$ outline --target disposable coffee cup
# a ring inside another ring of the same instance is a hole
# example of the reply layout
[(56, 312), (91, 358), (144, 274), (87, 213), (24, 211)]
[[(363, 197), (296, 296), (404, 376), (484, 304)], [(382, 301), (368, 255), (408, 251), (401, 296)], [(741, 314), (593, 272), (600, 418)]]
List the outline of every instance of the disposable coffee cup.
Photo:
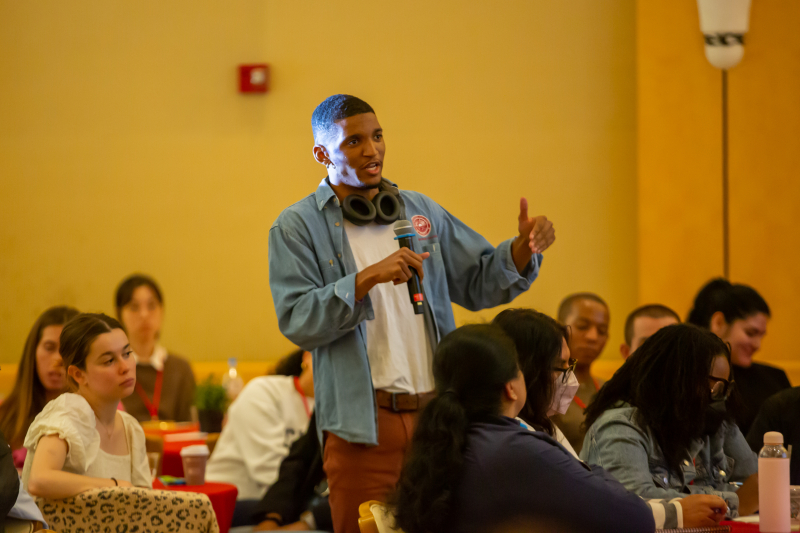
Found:
[(182, 460), (185, 480), (187, 485), (203, 485), (205, 482), (205, 473), (207, 461), (210, 453), (208, 446), (204, 444), (192, 445), (183, 448), (180, 453)]

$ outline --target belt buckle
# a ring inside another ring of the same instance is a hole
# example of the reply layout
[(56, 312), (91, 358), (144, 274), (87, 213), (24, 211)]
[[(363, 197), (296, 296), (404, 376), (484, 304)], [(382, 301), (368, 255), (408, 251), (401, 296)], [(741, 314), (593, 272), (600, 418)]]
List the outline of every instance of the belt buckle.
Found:
[(398, 393), (392, 392), (391, 395), (391, 407), (393, 412), (398, 413), (400, 412), (400, 410), (397, 406), (396, 397), (397, 399)]

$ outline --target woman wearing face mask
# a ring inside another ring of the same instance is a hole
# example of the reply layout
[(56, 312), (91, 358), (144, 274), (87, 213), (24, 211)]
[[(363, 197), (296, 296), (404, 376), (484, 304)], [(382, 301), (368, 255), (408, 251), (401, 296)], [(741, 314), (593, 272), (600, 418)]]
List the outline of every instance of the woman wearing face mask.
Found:
[(535, 430), (545, 432), (556, 440), (577, 458), (577, 454), (558, 427), (548, 418), (555, 414), (565, 414), (579, 386), (577, 378), (574, 373), (575, 360), (570, 358), (567, 328), (545, 314), (529, 309), (508, 309), (498, 314), (492, 322), (498, 326), (514, 341), (518, 353), (520, 366), (524, 376), (528, 393), (525, 405), (519, 416)]
[(748, 286), (740, 284), (732, 284), (726, 280), (719, 278), (711, 281), (702, 288), (696, 298), (686, 321), (711, 331), (731, 346), (731, 361), (734, 367), (734, 375), (741, 400), (741, 408), (734, 414), (741, 430), (746, 435), (764, 401), (774, 394), (791, 386), (784, 370), (767, 365), (753, 362), (753, 357), (758, 350), (767, 331), (767, 325), (770, 318), (770, 309), (766, 302), (756, 290)]
[(93, 488), (121, 486), (151, 487), (149, 466), (146, 454), (144, 433), (137, 421), (126, 413), (117, 410), (118, 403), (133, 392), (136, 383), (135, 366), (127, 337), (120, 324), (112, 318), (101, 314), (79, 314), (65, 325), (60, 337), (61, 350), (72, 393), (65, 393), (49, 403), (33, 421), (25, 438), (25, 446), (28, 451), (21, 480), (31, 495), (52, 499), (63, 499)]
[[(630, 490), (645, 498), (685, 498), (687, 494), (713, 495), (724, 499), (730, 517), (754, 513), (758, 508), (757, 459), (739, 429), (726, 412), (733, 386), (728, 347), (716, 335), (691, 325), (682, 324), (665, 327), (650, 337), (604, 386), (586, 410), (586, 432), (581, 458), (590, 463), (602, 466)], [(705, 509), (705, 525), (712, 525), (725, 515), (724, 504)], [(744, 482), (738, 491), (733, 483)]]
[[(545, 314), (529, 309), (509, 309), (500, 313), (494, 320), (515, 343), (528, 394), (525, 406), (519, 416), (531, 425), (532, 429), (542, 431), (553, 437), (577, 458), (576, 454), (557, 426), (550, 421), (549, 417), (557, 413), (563, 414), (568, 408), (579, 385), (574, 373), (575, 360), (570, 358), (567, 328)], [(707, 523), (703, 517), (707, 514), (714, 514), (713, 508), (724, 508), (724, 502), (715, 496), (693, 495), (676, 502), (666, 502), (660, 499), (651, 499), (647, 501), (652, 510), (657, 528), (699, 527)]]
[(34, 323), (28, 335), (19, 365), (14, 387), (8, 397), (0, 403), (0, 432), (6, 436), (13, 452), (14, 461), (16, 468), (23, 468), (26, 452), (23, 442), (29, 427), (35, 416), (41, 412), (49, 401), (54, 399), (66, 390), (66, 375), (59, 349), (59, 337), (65, 323), (78, 314), (78, 310), (68, 307), (61, 306), (48, 309)]
[(123, 400), (124, 409), (141, 422), (156, 419), (182, 422), (191, 421), (191, 408), (194, 404), (195, 380), (190, 364), (184, 359), (168, 352), (159, 342), (163, 318), (164, 303), (161, 290), (152, 278), (142, 275), (132, 275), (122, 282), (116, 292), (115, 305), (118, 318), (128, 333), (136, 362), (137, 385), (134, 393)]
[(616, 480), (579, 462), (546, 433), (526, 429), (515, 418), (526, 403), (525, 381), (518, 364), (513, 342), (496, 325), (468, 325), (453, 331), (442, 340), (434, 356), (433, 371), (437, 395), (421, 413), (392, 503), (398, 526), (408, 533), (426, 533), (432, 531), (480, 532), (498, 529), (508, 522), (536, 525), (544, 531), (605, 531), (646, 533), (654, 531), (655, 524), (648, 506), (639, 498), (625, 490)]

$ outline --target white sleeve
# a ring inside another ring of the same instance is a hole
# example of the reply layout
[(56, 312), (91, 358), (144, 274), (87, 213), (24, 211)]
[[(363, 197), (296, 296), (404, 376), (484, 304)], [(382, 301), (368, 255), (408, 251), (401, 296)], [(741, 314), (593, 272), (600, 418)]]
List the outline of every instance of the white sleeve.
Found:
[(34, 453), (40, 439), (45, 436), (56, 435), (67, 442), (68, 448), (64, 469), (81, 475), (96, 458), (100, 444), (100, 437), (96, 429), (95, 415), (88, 403), (81, 395), (66, 393), (48, 403), (43, 410), (34, 420), (30, 426), (25, 438), (24, 445), (30, 455)]
[[(229, 410), (226, 430), (231, 432), (238, 447), (249, 476), (253, 481), (263, 487), (268, 487), (277, 479), (280, 463), (288, 452), (284, 444), (285, 440), (286, 424), (281, 412), (281, 402), (286, 401), (282, 396), (286, 393), (282, 377), (271, 376), (254, 379), (245, 387)], [(292, 388), (291, 393), (297, 393)]]

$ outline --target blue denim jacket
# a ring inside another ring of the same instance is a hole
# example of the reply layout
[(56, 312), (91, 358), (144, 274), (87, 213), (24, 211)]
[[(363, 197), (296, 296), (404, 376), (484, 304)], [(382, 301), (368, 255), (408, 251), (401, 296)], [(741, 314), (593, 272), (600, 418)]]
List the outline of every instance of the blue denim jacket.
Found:
[(729, 482), (742, 482), (758, 470), (757, 456), (748, 445), (738, 426), (725, 422), (716, 434), (703, 440), (695, 440), (687, 451), (679, 474), (669, 469), (658, 444), (649, 428), (640, 426), (636, 420), (636, 408), (627, 404), (604, 412), (587, 431), (580, 456), (588, 463), (599, 465), (614, 476), (629, 490), (644, 498), (661, 498), (668, 499), (684, 497), (690, 494), (713, 494), (725, 499), (729, 509), (729, 518), (738, 516), (739, 502), (735, 486)]
[[(313, 353), (318, 432), (329, 431), (350, 442), (377, 445), (377, 409), (366, 349), (366, 321), (375, 318), (369, 295), (358, 302), (355, 298), (356, 263), (344, 230), (342, 211), (337, 197), (324, 179), (315, 192), (282, 212), (271, 228), (269, 236), (269, 282), (281, 332), (295, 344)], [(528, 289), (538, 274), (542, 256), (534, 255), (523, 276), (518, 273), (511, 254), (512, 237), (496, 248), (425, 195), (401, 190), (408, 221), (415, 216), (425, 217), (430, 224), (429, 234), (413, 238), (415, 252), (432, 254), (424, 262), (423, 285), (440, 339), (455, 328), (451, 301), (473, 311), (509, 302)]]

